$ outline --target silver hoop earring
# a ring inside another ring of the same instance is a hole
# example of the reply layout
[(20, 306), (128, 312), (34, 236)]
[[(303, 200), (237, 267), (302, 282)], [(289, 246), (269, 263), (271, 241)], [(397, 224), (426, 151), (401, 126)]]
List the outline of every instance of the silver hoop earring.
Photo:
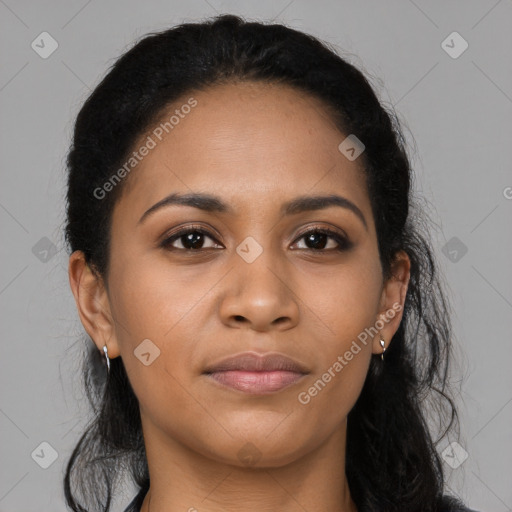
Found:
[(382, 348), (382, 355), (381, 353), (380, 357), (384, 362), (384, 352), (386, 352), (386, 343), (383, 339), (381, 335), (380, 337), (380, 345)]
[(386, 349), (385, 344), (385, 340), (380, 335), (380, 344), (383, 350), (382, 351), (381, 356), (382, 362), (384, 359), (384, 353)]
[(103, 347), (103, 350), (106, 362), (107, 369), (107, 373), (110, 373), (110, 360), (108, 354), (108, 349), (106, 345), (106, 343)]

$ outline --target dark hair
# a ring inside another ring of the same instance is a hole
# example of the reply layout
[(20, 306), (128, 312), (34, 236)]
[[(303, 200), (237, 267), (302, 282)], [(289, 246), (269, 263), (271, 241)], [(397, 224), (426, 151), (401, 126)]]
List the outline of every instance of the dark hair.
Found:
[[(443, 496), (444, 476), (437, 445), (458, 422), (455, 406), (448, 392), (448, 365), (452, 351), (450, 318), (442, 282), (419, 208), (413, 216), (412, 170), (405, 149), (405, 141), (397, 116), (379, 102), (365, 75), (316, 38), (279, 24), (252, 23), (228, 14), (205, 22), (183, 24), (160, 33), (148, 34), (118, 60), (83, 105), (78, 115), (68, 159), (68, 182), (66, 239), (71, 251), (82, 250), (90, 267), (107, 281), (109, 265), (109, 242), (112, 211), (125, 183), (119, 183), (104, 199), (97, 199), (92, 192), (103, 185), (126, 159), (138, 138), (163, 114), (165, 108), (185, 94), (215, 85), (239, 80), (286, 84), (322, 101), (342, 134), (354, 134), (364, 143), (363, 166), (377, 232), (379, 254), (385, 280), (391, 276), (391, 265), (398, 250), (406, 251), (411, 261), (411, 272), (402, 321), (389, 346), (384, 363), (373, 355), (363, 389), (348, 417), (346, 473), (353, 500), (360, 511), (438, 511), (452, 501)], [(73, 511), (108, 511), (123, 468), (128, 471), (141, 490), (132, 504), (140, 504), (150, 485), (138, 405), (121, 358), (112, 359), (108, 380), (98, 350), (89, 342), (89, 353), (84, 363), (84, 382), (95, 415), (71, 455), (65, 477), (65, 497)], [(440, 425), (439, 436), (435, 439), (428, 425), (430, 413)]]

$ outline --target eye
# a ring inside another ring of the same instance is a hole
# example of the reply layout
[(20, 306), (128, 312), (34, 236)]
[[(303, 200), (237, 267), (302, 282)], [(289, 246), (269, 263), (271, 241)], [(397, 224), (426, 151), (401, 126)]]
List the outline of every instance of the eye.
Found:
[[(216, 243), (216, 240), (212, 234), (201, 226), (188, 226), (179, 230), (168, 237), (159, 245), (164, 248), (171, 251), (194, 252), (198, 252), (208, 249), (222, 248), (223, 246)], [(306, 247), (298, 247), (302, 250), (308, 250), (314, 252), (326, 252), (337, 251), (341, 252), (350, 249), (353, 244), (344, 236), (336, 231), (320, 227), (316, 227), (301, 234), (296, 240), (305, 240)], [(205, 246), (205, 238), (210, 240), (214, 243), (209, 246)], [(177, 241), (181, 246), (174, 245)]]
[[(316, 227), (306, 232), (302, 233), (297, 240), (305, 239), (305, 244), (310, 246), (300, 248), (300, 249), (309, 250), (315, 252), (324, 252), (337, 251), (341, 252), (349, 249), (352, 247), (352, 243), (344, 236), (336, 231), (325, 228)], [(329, 244), (329, 239), (331, 239), (331, 247), (327, 247)], [(333, 240), (337, 245), (332, 246)]]
[[(176, 232), (167, 238), (161, 243), (161, 247), (171, 250), (186, 251), (190, 252), (195, 251), (197, 252), (204, 249), (210, 249), (218, 247), (222, 247), (215, 243), (206, 248), (204, 245), (205, 241), (205, 237), (213, 241), (215, 240), (209, 232), (200, 226), (189, 226)], [(180, 243), (181, 247), (177, 247), (173, 245), (176, 241)]]

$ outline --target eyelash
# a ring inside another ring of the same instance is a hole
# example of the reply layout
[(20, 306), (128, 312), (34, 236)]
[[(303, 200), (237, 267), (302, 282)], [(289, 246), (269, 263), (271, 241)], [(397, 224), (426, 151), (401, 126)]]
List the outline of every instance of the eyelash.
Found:
[[(308, 230), (302, 233), (296, 238), (294, 244), (312, 233), (318, 233), (326, 235), (330, 238), (334, 239), (338, 244), (338, 247), (333, 249), (314, 249), (308, 248), (299, 250), (307, 251), (318, 254), (319, 253), (330, 253), (334, 251), (339, 252), (343, 252), (349, 250), (353, 245), (347, 238), (335, 231), (326, 228), (314, 226)], [(199, 249), (184, 249), (172, 247), (171, 244), (178, 239), (187, 234), (192, 233), (200, 233), (210, 238), (218, 243), (212, 234), (201, 226), (195, 226), (191, 225), (184, 228), (175, 233), (171, 236), (167, 238), (159, 245), (167, 250), (190, 253), (199, 252), (211, 249), (213, 248)]]

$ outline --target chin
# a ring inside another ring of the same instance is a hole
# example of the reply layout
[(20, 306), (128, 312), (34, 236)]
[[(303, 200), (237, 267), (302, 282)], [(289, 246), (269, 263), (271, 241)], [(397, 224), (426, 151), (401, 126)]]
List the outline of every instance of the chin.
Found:
[(295, 461), (305, 455), (308, 451), (308, 442), (301, 443), (297, 435), (282, 432), (268, 435), (267, 431), (263, 432), (260, 428), (255, 428), (252, 434), (246, 427), (244, 437), (237, 436), (231, 439), (221, 447), (217, 446), (210, 446), (211, 453), (210, 457), (220, 460), (224, 463), (242, 468), (244, 467), (257, 469), (282, 467)]

